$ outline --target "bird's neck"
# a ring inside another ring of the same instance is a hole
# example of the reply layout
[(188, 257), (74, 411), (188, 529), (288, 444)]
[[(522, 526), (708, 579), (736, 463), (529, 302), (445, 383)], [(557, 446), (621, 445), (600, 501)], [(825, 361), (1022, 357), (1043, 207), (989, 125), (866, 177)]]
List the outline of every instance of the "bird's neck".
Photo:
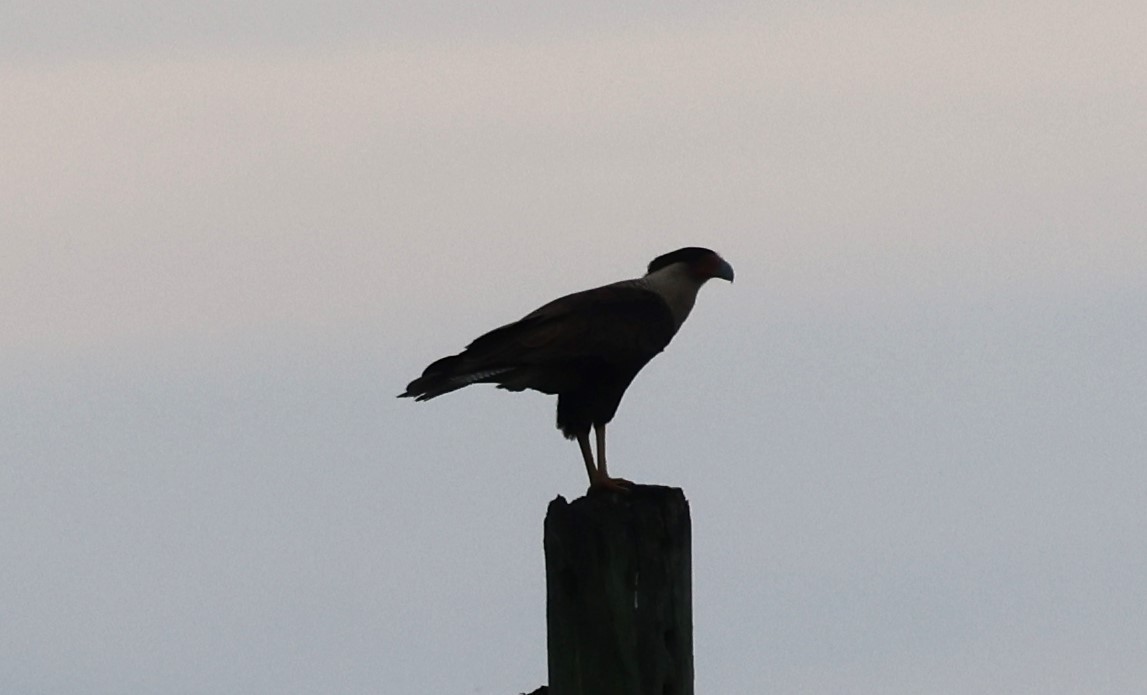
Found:
[(675, 264), (646, 275), (635, 282), (641, 286), (658, 294), (669, 306), (678, 328), (685, 321), (694, 305), (697, 294), (704, 280), (698, 280), (683, 266)]

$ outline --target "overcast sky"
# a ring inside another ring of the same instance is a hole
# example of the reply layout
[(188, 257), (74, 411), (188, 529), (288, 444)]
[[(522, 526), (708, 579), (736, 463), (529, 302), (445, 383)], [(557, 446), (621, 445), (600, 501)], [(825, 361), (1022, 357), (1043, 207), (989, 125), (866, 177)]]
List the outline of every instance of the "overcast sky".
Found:
[(553, 426), (553, 398), (475, 387), (423, 405), (393, 398), (429, 362), (558, 295), (639, 274), (650, 258), (686, 244), (716, 248), (736, 267), (737, 283), (708, 285), (676, 341), (636, 379), (610, 429), (611, 472), (641, 482), (681, 486), (692, 503), (697, 693), (1128, 693), (1147, 679), (1147, 61), (1147, 11), (1140, 2), (794, 3), (270, 3), (12, 2), (0, 8), (0, 692), (46, 694), (522, 693), (546, 682), (542, 516), (554, 495), (580, 496), (587, 481), (577, 450)]

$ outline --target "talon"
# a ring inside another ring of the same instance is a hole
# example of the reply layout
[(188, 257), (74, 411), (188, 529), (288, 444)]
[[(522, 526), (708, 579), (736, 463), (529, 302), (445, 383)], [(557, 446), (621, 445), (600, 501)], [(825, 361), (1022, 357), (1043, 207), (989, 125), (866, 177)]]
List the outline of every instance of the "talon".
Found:
[(613, 478), (606, 476), (596, 476), (591, 482), (590, 486), (587, 492), (602, 491), (608, 491), (629, 493), (634, 484), (630, 481), (622, 478)]

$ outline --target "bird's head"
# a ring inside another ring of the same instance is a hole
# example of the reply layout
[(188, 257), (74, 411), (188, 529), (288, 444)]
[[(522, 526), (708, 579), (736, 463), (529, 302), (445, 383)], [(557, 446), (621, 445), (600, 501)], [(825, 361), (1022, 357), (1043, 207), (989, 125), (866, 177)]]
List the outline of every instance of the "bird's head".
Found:
[(641, 281), (646, 287), (660, 295), (669, 306), (677, 326), (682, 324), (692, 309), (698, 291), (710, 278), (720, 278), (732, 282), (734, 275), (731, 265), (711, 250), (698, 247), (686, 247), (657, 257), (649, 264), (647, 273)]
[(648, 265), (647, 274), (652, 274), (671, 267), (676, 266), (685, 271), (699, 285), (712, 278), (718, 278), (733, 282), (734, 272), (730, 264), (715, 252), (709, 249), (698, 247), (686, 247), (657, 257)]

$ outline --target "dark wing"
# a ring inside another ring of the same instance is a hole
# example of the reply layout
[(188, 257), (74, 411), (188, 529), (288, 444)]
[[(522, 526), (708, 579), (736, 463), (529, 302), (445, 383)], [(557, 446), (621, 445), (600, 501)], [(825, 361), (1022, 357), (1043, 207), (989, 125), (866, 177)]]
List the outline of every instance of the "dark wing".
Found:
[(441, 359), (428, 366), (421, 377), (411, 382), (403, 396), (424, 400), (476, 383), (495, 383), (510, 390), (535, 389), (549, 394), (576, 387), (578, 366), (593, 364), (642, 365), (666, 347), (676, 330), (670, 309), (657, 294), (628, 282), (622, 282), (568, 295), (547, 304), (518, 321), (495, 329), (474, 340), (462, 353)]

